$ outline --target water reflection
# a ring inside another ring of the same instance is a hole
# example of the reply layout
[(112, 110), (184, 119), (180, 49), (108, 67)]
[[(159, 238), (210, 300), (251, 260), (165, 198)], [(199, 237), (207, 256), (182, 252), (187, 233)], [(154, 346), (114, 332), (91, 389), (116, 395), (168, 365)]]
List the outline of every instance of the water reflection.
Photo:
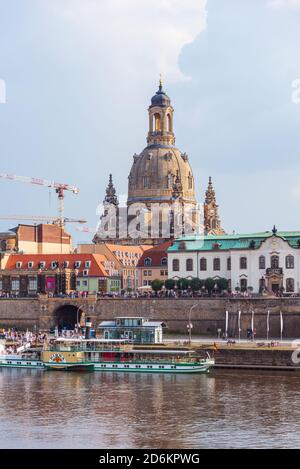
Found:
[(154, 448), (259, 447), (300, 447), (300, 398), (300, 376), (295, 373), (287, 373), (217, 370), (208, 375), (179, 375), (131, 373), (72, 373), (46, 372), (35, 370), (1, 369), (0, 377), (0, 446), (26, 448), (118, 448)]

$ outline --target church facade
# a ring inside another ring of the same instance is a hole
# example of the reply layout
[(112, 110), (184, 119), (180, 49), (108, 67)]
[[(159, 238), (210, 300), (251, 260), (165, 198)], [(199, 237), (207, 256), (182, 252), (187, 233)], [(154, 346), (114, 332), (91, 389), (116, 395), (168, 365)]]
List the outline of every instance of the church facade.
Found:
[(149, 126), (147, 138), (147, 147), (139, 154), (134, 154), (131, 168), (128, 179), (128, 192), (127, 207), (120, 207), (111, 174), (104, 201), (104, 211), (101, 217), (98, 230), (93, 241), (99, 243), (108, 241), (121, 244), (135, 244), (156, 245), (186, 234), (201, 233), (224, 234), (220, 223), (215, 195), (210, 177), (204, 205), (198, 206), (195, 193), (195, 181), (188, 155), (180, 150), (175, 145), (175, 137), (173, 123), (174, 110), (170, 99), (163, 89), (161, 80), (158, 90), (152, 98), (148, 109), (149, 119)]

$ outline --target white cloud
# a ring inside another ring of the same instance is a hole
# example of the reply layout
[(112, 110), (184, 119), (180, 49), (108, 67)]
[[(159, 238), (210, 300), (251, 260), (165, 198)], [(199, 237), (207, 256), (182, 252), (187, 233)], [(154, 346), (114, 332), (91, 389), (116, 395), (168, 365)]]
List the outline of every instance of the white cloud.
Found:
[(168, 81), (174, 81), (186, 78), (178, 67), (178, 57), (183, 47), (187, 44), (193, 42), (197, 35), (205, 28), (206, 20), (206, 0), (62, 0), (49, 0), (43, 3), (51, 14), (61, 18), (69, 27), (73, 28), (77, 38), (79, 50), (90, 50), (94, 55), (95, 49), (102, 66), (108, 68), (112, 74), (116, 73), (124, 75), (141, 73), (142, 78), (146, 75), (157, 76), (161, 72), (167, 77)]
[(296, 9), (294, 8), (300, 8), (300, 0), (270, 0), (268, 3), (269, 6), (275, 9), (288, 8)]

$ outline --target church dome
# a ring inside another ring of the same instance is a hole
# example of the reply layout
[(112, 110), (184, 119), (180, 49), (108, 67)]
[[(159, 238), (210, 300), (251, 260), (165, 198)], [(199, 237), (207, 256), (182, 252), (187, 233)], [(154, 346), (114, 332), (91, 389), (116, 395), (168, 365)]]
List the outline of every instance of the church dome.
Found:
[(180, 193), (181, 199), (187, 203), (196, 203), (194, 185), (194, 180), (191, 167), (186, 154), (182, 154), (177, 148), (173, 147), (168, 148), (158, 145), (154, 146), (146, 147), (140, 155), (134, 155), (134, 162), (131, 169), (129, 177), (128, 200), (129, 204), (142, 202), (143, 203), (171, 203), (175, 197), (175, 184), (180, 185)]
[(151, 102), (151, 106), (166, 106), (166, 107), (171, 105), (171, 101), (169, 97), (166, 94), (160, 87), (159, 89), (153, 97), (152, 96)]

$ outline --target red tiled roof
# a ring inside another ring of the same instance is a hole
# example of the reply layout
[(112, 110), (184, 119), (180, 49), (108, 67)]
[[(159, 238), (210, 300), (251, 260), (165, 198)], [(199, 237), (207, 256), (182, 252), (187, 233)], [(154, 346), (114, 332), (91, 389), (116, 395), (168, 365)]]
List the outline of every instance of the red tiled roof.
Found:
[(160, 267), (161, 265), (161, 261), (163, 258), (167, 258), (167, 249), (172, 245), (172, 241), (168, 241), (156, 246), (155, 246), (148, 250), (144, 252), (138, 263), (137, 267), (145, 267), (144, 263), (145, 259), (149, 258), (152, 260), (151, 267)]
[[(98, 254), (29, 254), (25, 255), (17, 254), (10, 255), (5, 267), (5, 270), (15, 270), (17, 262), (22, 262), (22, 267), (18, 270), (21, 272), (33, 270), (34, 271), (39, 269), (39, 262), (45, 262), (45, 268), (42, 270), (56, 270), (51, 267), (51, 262), (59, 262), (59, 267), (63, 267), (65, 261), (69, 262), (68, 268), (75, 269), (75, 261), (81, 261), (81, 265), (78, 269), (78, 273), (79, 277), (83, 274), (83, 270), (89, 270), (88, 276), (100, 277), (108, 276), (103, 264), (107, 259), (104, 255)], [(90, 268), (85, 267), (85, 262), (90, 260), (91, 264)], [(28, 270), (28, 263), (33, 261), (33, 267)]]

